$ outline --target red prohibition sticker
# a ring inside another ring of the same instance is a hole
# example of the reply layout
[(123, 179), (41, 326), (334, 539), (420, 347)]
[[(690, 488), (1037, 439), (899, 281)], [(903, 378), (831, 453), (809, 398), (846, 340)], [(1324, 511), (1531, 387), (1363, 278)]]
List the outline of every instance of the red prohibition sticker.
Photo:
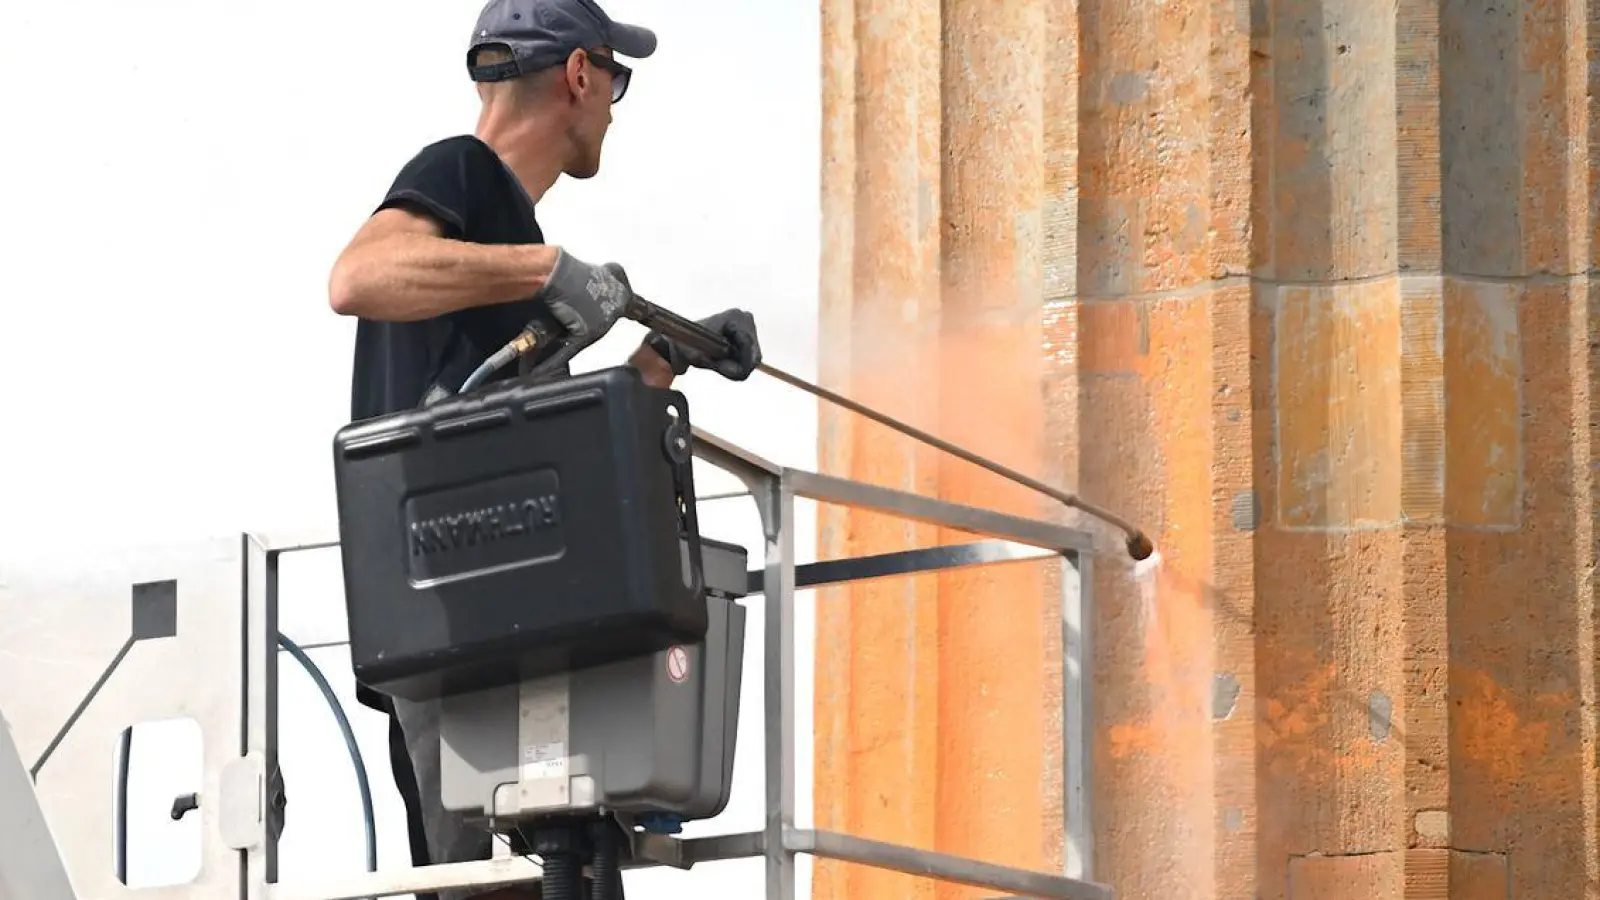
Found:
[(686, 650), (681, 646), (673, 646), (667, 651), (666, 666), (668, 677), (674, 683), (682, 683), (687, 679), (689, 671), (689, 658)]

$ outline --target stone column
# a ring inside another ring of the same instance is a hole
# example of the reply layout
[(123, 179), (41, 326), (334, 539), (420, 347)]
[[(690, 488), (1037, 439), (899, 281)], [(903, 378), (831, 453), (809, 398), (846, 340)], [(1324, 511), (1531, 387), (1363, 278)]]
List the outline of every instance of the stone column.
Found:
[[(826, 4), (823, 313), (824, 379), (869, 403), (1024, 471), (1043, 469), (1046, 422), (1041, 386), (1042, 284), (1047, 270), (1044, 166), (1047, 5), (1027, 0), (947, 0), (943, 3), (890, 0), (831, 0)], [(817, 823), (821, 827), (1037, 869), (1062, 866), (1059, 593), (1046, 589), (1054, 574), (1042, 563), (892, 581), (822, 594), (819, 607)], [(1049, 509), (1039, 498), (972, 466), (917, 447), (859, 419), (826, 410), (821, 455), (828, 471), (963, 502), (1038, 515)], [(830, 511), (821, 520), (823, 553), (858, 554), (972, 539), (867, 514)], [(971, 891), (854, 867), (820, 863), (816, 897), (973, 896)]]
[(1404, 331), (1397, 248), (1399, 213), (1394, 6), (1377, 0), (1281, 0), (1271, 4), (1255, 49), (1264, 56), (1256, 74), (1255, 128), (1260, 133), (1255, 247), (1257, 474), (1264, 519), (1255, 534), (1259, 781), (1257, 878), (1261, 897), (1337, 896), (1402, 897), (1405, 883), (1405, 687), (1403, 450), (1411, 420), (1401, 385)]
[[(936, 359), (940, 304), (940, 3), (936, 0), (824, 0), (824, 144), (820, 362), (821, 380), (863, 402), (927, 427), (936, 420), (942, 376)], [(817, 601), (815, 819), (819, 827), (915, 846), (932, 846), (938, 821), (936, 768), (939, 739), (939, 598), (934, 577), (877, 581), (848, 590), (821, 590)], [(822, 470), (930, 496), (938, 491), (938, 458), (873, 423), (823, 405), (819, 454)], [(819, 553), (833, 558), (933, 545), (937, 530), (884, 516), (823, 506), (819, 511)], [(887, 897), (932, 898), (934, 884), (893, 874), (819, 861), (814, 871), (815, 898)]]
[[(1080, 493), (1131, 516), (1153, 534), (1164, 562), (1159, 574), (1140, 583), (1113, 552), (1100, 559), (1095, 583), (1094, 748), (1095, 875), (1129, 897), (1208, 898), (1215, 895), (1217, 870), (1237, 867), (1237, 846), (1248, 851), (1252, 808), (1248, 542), (1239, 538), (1227, 515), (1251, 484), (1248, 283), (1249, 112), (1243, 25), (1228, 8), (1202, 2), (1135, 3), (1081, 0), (1077, 305), (1079, 392), (1055, 401), (1077, 406)], [(1215, 761), (1218, 747), (1239, 752), (1226, 768)]]
[[(826, 381), (1133, 517), (1155, 533), (1165, 564), (1143, 581), (1106, 555), (1096, 578), (1093, 872), (1127, 898), (1566, 898), (1597, 892), (1591, 382), (1595, 370), (1587, 288), (1595, 230), (1587, 8), (1566, 0), (1494, 5), (1463, 0), (1266, 0), (1228, 3), (1005, 0), (825, 0), (824, 327)], [(1024, 569), (885, 583), (825, 597), (819, 618), (817, 817), (820, 826), (1044, 869), (1063, 866), (1058, 572)], [(827, 471), (1019, 512), (1057, 514), (982, 474), (830, 412), (821, 449)], [(824, 518), (824, 552), (870, 552), (957, 538), (860, 514)], [(979, 895), (847, 867), (819, 866), (817, 897)]]
[(1439, 7), (1440, 149), (1443, 286), (1444, 564), (1439, 574), (1445, 596), (1448, 654), (1448, 825), (1451, 893), (1473, 884), (1517, 898), (1587, 896), (1596, 892), (1592, 481), (1591, 336), (1588, 290), (1592, 234), (1589, 213), (1596, 183), (1591, 177), (1585, 6), (1567, 1), (1501, 5), (1447, 1)]

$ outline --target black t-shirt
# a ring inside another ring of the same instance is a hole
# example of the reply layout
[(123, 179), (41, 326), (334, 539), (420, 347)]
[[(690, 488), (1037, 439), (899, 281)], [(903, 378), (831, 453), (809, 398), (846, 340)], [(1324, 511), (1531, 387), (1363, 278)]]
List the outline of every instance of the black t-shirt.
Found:
[[(355, 343), (351, 397), (351, 419), (360, 420), (418, 407), (429, 388), (436, 383), (455, 391), (479, 363), (512, 339), (535, 316), (553, 321), (545, 304), (531, 300), (469, 308), (430, 319), (405, 322), (359, 321)], [(475, 136), (462, 134), (426, 146), (401, 169), (376, 211), (399, 207), (430, 217), (440, 226), (444, 238), (482, 244), (524, 244), (545, 242), (531, 199), (494, 150)], [(387, 711), (387, 699), (358, 683), (356, 698), (370, 708)], [(509, 367), (496, 374), (491, 381), (516, 375)]]
[[(439, 383), (454, 392), (477, 365), (511, 339), (535, 316), (555, 324), (543, 302), (528, 300), (471, 308), (431, 319), (411, 322), (359, 321), (354, 354), (351, 399), (351, 420), (361, 420), (419, 406), (428, 388)], [(446, 238), (481, 244), (521, 244), (545, 242), (530, 197), (492, 148), (472, 135), (449, 138), (427, 146), (403, 167), (376, 211), (393, 207), (405, 208), (435, 219)], [(356, 693), (359, 703), (390, 714), (390, 756), (396, 785), (407, 810), (413, 865), (431, 864), (421, 822), (419, 789), (405, 743), (386, 697), (358, 683)], [(506, 369), (494, 379), (515, 376), (515, 369)], [(433, 894), (418, 894), (419, 900), (428, 900)]]
[[(454, 391), (477, 365), (512, 339), (534, 317), (556, 325), (544, 303), (528, 300), (465, 309), (432, 319), (409, 322), (359, 321), (355, 346), (351, 417), (360, 420), (418, 406), (429, 387), (437, 382)], [(377, 210), (400, 206), (438, 221), (446, 238), (481, 244), (524, 244), (545, 242), (530, 198), (493, 149), (472, 135), (449, 138), (427, 146), (402, 168)], [(513, 368), (497, 373), (500, 378), (516, 375)]]

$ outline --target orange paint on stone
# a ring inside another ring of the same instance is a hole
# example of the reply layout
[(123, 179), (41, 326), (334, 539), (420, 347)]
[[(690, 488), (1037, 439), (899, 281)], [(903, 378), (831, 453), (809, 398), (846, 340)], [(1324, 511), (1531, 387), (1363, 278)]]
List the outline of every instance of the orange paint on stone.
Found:
[(1401, 439), (1399, 357), (1401, 323), (1398, 284), (1391, 279), (1380, 282), (1322, 288), (1290, 287), (1279, 288), (1275, 364), (1277, 435), (1281, 464), (1279, 479), (1279, 514), (1285, 528), (1338, 529), (1396, 525), (1400, 517)]
[[(1548, 752), (1550, 740), (1550, 722), (1525, 718), (1518, 710), (1518, 699), (1503, 688), (1487, 673), (1479, 671), (1462, 671), (1455, 678), (1457, 740), (1454, 748), (1465, 761), (1481, 768), (1486, 775), (1495, 781), (1507, 784), (1524, 784), (1540, 758)], [(1572, 697), (1551, 697), (1556, 703), (1571, 702)]]
[(1514, 285), (1451, 282), (1445, 284), (1444, 343), (1450, 350), (1446, 357), (1444, 375), (1450, 402), (1445, 431), (1451, 451), (1446, 464), (1446, 517), (1449, 524), (1480, 528), (1514, 527), (1520, 519), (1522, 452), (1520, 380), (1522, 371), (1517, 307), (1522, 291)]
[[(1281, 1), (1256, 7), (1029, 0), (825, 0), (824, 247), (825, 370), (841, 385), (915, 422), (1069, 487), (1153, 530), (1166, 563), (1150, 582), (1134, 584), (1114, 556), (1096, 560), (1092, 731), (1095, 868), (1123, 897), (1174, 900), (1595, 899), (1600, 802), (1597, 798), (1592, 424), (1596, 326), (1588, 295), (1595, 177), (1581, 6), (1539, 3), (1488, 16), (1458, 4)], [(1062, 771), (1058, 585), (1039, 565), (830, 591), (820, 612), (816, 821), (823, 827), (1041, 868), (1059, 867)], [(1028, 514), (1065, 515), (988, 475), (909, 447), (872, 426), (827, 413), (823, 455), (830, 472)], [(819, 861), (814, 896), (835, 900), (992, 896), (996, 894)], [(959, 539), (864, 514), (825, 516), (828, 552), (867, 552)]]

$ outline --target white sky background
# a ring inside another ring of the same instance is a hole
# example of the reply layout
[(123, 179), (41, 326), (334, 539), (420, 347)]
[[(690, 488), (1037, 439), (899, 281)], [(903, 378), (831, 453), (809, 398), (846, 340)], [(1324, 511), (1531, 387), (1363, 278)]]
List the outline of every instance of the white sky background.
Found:
[[(345, 0), (265, 4), (22, 0), (0, 8), (0, 160), (9, 176), (0, 228), (0, 374), (10, 386), (0, 459), (0, 575), (39, 577), (94, 565), (94, 549), (333, 523), (331, 436), (347, 418), (352, 325), (325, 307), (328, 265), (410, 155), (429, 141), (472, 129), (477, 103), (462, 60), (478, 0)], [(756, 312), (768, 360), (808, 378), (815, 374), (820, 104), (818, 7), (814, 0), (604, 0), (613, 17), (655, 27), (662, 41), (656, 57), (641, 62), (608, 140), (601, 176), (586, 183), (561, 180), (539, 208), (546, 235), (588, 261), (620, 260), (644, 296), (695, 317), (737, 305)], [(291, 805), (282, 847), (282, 881), (362, 868), (362, 838), (355, 783), (333, 720), (310, 682), (286, 655), (281, 662), (281, 750)], [(815, 467), (816, 404), (761, 375), (741, 386), (694, 372), (682, 382), (696, 424), (790, 466)], [(172, 795), (196, 789), (193, 753), (171, 728), (144, 728), (135, 751), (130, 874), (135, 884), (183, 881), (195, 863), (191, 825), (166, 819)], [(751, 609), (734, 802), (720, 819), (690, 827), (690, 834), (759, 829), (762, 818), (760, 616)], [(406, 866), (403, 813), (389, 776), (382, 718), (352, 702), (347, 654), (335, 649), (313, 653), (342, 694), (363, 746), (377, 801), (381, 867)], [(306, 643), (344, 632), (335, 555), (288, 561), (284, 577), (283, 632)], [(755, 860), (628, 876), (629, 896), (758, 897), (763, 864)], [(762, 552), (754, 510), (744, 502), (703, 508), (702, 530)], [(643, 331), (626, 323), (577, 362), (579, 370), (622, 362)], [(799, 734), (810, 735), (811, 615), (801, 603)], [(800, 821), (810, 823), (810, 746), (798, 747)], [(796, 541), (802, 561), (814, 550), (812, 510), (802, 505)], [(702, 473), (702, 494), (732, 486)]]

